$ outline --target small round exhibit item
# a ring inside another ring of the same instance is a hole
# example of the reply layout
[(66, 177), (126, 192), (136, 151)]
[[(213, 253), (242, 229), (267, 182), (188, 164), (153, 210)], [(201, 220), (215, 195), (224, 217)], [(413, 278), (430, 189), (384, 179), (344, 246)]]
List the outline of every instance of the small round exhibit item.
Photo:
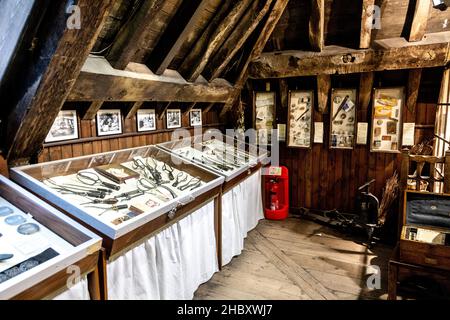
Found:
[(27, 223), (20, 225), (17, 230), (17, 232), (23, 235), (31, 235), (37, 233), (40, 229), (38, 225), (33, 223)]
[(5, 217), (12, 214), (13, 213), (15, 212), (9, 207), (5, 206), (1, 206), (0, 209), (0, 217)]
[(26, 222), (26, 220), (23, 216), (19, 215), (11, 215), (13, 216), (9, 216), (5, 219), (5, 223), (9, 225), (14, 226), (22, 224)]

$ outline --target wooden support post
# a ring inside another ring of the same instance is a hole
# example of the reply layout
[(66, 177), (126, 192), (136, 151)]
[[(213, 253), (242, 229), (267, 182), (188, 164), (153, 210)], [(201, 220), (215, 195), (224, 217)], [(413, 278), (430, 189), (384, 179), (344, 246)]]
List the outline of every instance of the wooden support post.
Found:
[(183, 114), (183, 116), (189, 115), (189, 112), (198, 104), (194, 102), (195, 103), (190, 103)]
[(421, 80), (422, 70), (421, 68), (417, 69), (411, 69), (410, 68), (408, 77), (407, 96), (407, 100), (406, 105), (409, 112), (413, 115), (414, 115), (418, 97), (420, 85)]
[(328, 103), (331, 87), (331, 77), (332, 76), (324, 74), (326, 75), (318, 75), (317, 78), (317, 83), (318, 105), (318, 111), (323, 114), (327, 114), (328, 112)]
[(313, 51), (318, 51), (318, 52), (322, 51), (324, 44), (324, 35), (325, 7), (324, 0), (311, 0), (311, 13), (309, 23), (309, 39), (311, 47)]
[(126, 116), (124, 117), (127, 119), (131, 119), (138, 111), (142, 106), (144, 102), (135, 102), (130, 108), (127, 112)]
[(366, 49), (370, 47), (371, 41), (371, 36), (373, 25), (373, 20), (374, 18), (373, 11), (375, 0), (362, 0), (362, 15), (361, 20), (360, 43), (360, 49)]
[(84, 120), (94, 120), (97, 113), (101, 108), (104, 102), (105, 101), (93, 101), (88, 108), (82, 118)]
[(157, 115), (158, 119), (161, 120), (164, 118), (165, 113), (170, 106), (171, 104), (171, 102), (163, 104), (162, 105), (161, 107), (161, 103), (158, 104), (160, 107), (159, 113)]
[(415, 8), (411, 26), (409, 33), (407, 37), (408, 41), (412, 42), (417, 41), (421, 41), (424, 37), (427, 25), (430, 7), (431, 7), (431, 0), (416, 0)]
[(289, 90), (288, 85), (286, 79), (279, 79), (278, 82), (280, 95), (281, 103), (281, 107), (284, 108), (288, 108), (288, 104), (289, 98), (288, 100)]
[(204, 110), (203, 112), (206, 113), (210, 111), (216, 104), (214, 103), (210, 103)]
[(54, 4), (53, 16), (48, 16), (41, 23), (40, 34), (35, 36), (39, 38), (39, 45), (30, 52), (29, 64), (24, 66), (20, 72), (24, 86), (18, 86), (17, 93), (13, 94), (19, 98), (11, 102), (9, 106), (12, 110), (7, 118), (6, 150), (10, 160), (17, 160), (26, 159), (36, 155), (70, 92), (78, 76), (85, 61), (93, 47), (102, 28), (112, 3), (111, 0), (100, 1), (80, 0), (77, 3), (81, 11), (81, 28), (67, 29), (66, 2)]
[(364, 72), (366, 73), (361, 73), (360, 79), (359, 92), (359, 105), (361, 110), (368, 110), (372, 95), (372, 92), (374, 80), (374, 73), (372, 72)]

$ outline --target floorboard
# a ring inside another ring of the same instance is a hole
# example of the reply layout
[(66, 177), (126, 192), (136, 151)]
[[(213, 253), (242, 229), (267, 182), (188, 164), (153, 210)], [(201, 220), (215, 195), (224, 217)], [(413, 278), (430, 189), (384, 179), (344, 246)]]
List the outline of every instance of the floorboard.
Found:
[[(245, 247), (241, 255), (235, 258), (209, 281), (201, 286), (196, 293), (195, 299), (199, 300), (218, 299), (257, 300), (268, 299), (281, 300), (285, 299), (296, 300), (325, 300), (387, 299), (387, 261), (393, 249), (379, 244), (370, 250), (351, 236), (342, 234), (335, 230), (308, 220), (304, 220), (294, 217), (283, 221), (261, 221), (257, 228), (250, 232), (245, 242)], [(381, 287), (376, 289), (369, 289), (367, 285), (367, 279), (373, 272), (372, 264), (377, 266), (381, 273)]]

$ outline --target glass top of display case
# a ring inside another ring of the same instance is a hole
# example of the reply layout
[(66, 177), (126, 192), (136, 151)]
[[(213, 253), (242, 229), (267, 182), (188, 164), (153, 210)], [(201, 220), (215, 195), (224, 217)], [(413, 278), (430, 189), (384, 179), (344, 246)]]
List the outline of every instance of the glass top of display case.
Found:
[(214, 173), (189, 162), (183, 160), (177, 156), (154, 146), (143, 147), (34, 165), (12, 169), (11, 175), (15, 180), (103, 233), (109, 237), (115, 239), (148, 222), (170, 211), (193, 201), (198, 196), (222, 184), (224, 179)]
[(233, 138), (233, 137), (210, 132), (203, 135), (199, 135), (159, 144), (158, 147), (168, 150), (181, 157), (208, 169), (220, 175), (224, 176), (226, 181), (231, 180), (246, 170), (255, 166), (260, 162), (267, 157), (267, 152)]

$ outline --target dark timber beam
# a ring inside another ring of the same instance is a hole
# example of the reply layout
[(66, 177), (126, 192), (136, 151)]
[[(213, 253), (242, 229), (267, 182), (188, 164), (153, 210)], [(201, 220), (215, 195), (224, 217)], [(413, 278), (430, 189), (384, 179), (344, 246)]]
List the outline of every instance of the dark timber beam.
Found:
[(422, 73), (422, 69), (418, 68), (420, 69), (413, 69), (409, 70), (408, 79), (407, 92), (407, 96), (406, 105), (408, 110), (411, 114), (415, 114), (415, 110), (417, 102), (419, 91)]
[[(182, 4), (174, 18), (162, 36), (160, 41), (151, 54), (147, 64), (153, 72), (159, 75), (163, 74), (178, 53), (183, 44), (187, 39), (189, 35), (194, 29), (197, 23), (202, 17), (202, 13), (208, 6), (211, 0), (194, 0), (196, 1), (189, 0), (185, 0)], [(195, 11), (191, 14), (189, 9), (196, 5), (197, 5)], [(189, 18), (187, 22), (184, 26), (181, 20), (183, 18)], [(183, 27), (182, 31), (177, 34), (177, 30), (181, 24)]]
[(365, 72), (360, 75), (359, 95), (359, 100), (358, 98), (360, 109), (363, 110), (368, 110), (369, 108), (369, 104), (371, 100), (372, 92), (374, 81), (374, 72)]
[(158, 29), (165, 28), (167, 16), (166, 12), (177, 8), (182, 0), (173, 1), (159, 0), (145, 0), (142, 4), (133, 17), (120, 30), (115, 39), (113, 44), (106, 57), (113, 67), (117, 69), (125, 69), (129, 62), (143, 63), (152, 46), (152, 39), (156, 36), (155, 34), (163, 31)]
[(232, 1), (225, 1), (216, 13), (211, 21), (187, 56), (178, 70), (187, 81), (194, 81), (200, 76), (209, 60), (217, 50), (225, 41), (231, 33), (251, 2), (251, 0), (243, 0), (234, 3), (234, 5), (230, 8)]
[(407, 37), (408, 41), (414, 42), (417, 41), (421, 41), (424, 37), (427, 25), (430, 7), (431, 7), (431, 0), (416, 0), (415, 8), (411, 26), (409, 33)]
[(371, 41), (371, 36), (373, 25), (373, 18), (374, 20), (373, 11), (373, 7), (375, 3), (375, 0), (363, 0), (362, 3), (361, 29), (360, 34), (360, 49), (366, 49), (370, 47)]
[(450, 32), (438, 32), (440, 33), (428, 34), (423, 41), (412, 43), (408, 42), (403, 38), (388, 39), (375, 41), (379, 48), (374, 49), (357, 50), (334, 46), (325, 47), (321, 53), (300, 51), (291, 51), (264, 53), (250, 65), (250, 77), (257, 79), (308, 76), (323, 74), (344, 74), (377, 71), (432, 67), (445, 66), (449, 61), (449, 50)]
[(324, 31), (325, 11), (325, 7), (324, 0), (311, 0), (311, 13), (309, 23), (309, 39), (312, 50), (321, 52), (324, 45)]
[(247, 9), (247, 10), (240, 20), (240, 21), (231, 34), (211, 59), (205, 68), (203, 74), (207, 80), (212, 80), (221, 76), (232, 60), (245, 43), (267, 13), (273, 0), (255, 0)]
[[(179, 76), (159, 76), (149, 73), (138, 73), (113, 69), (105, 59), (96, 57), (88, 59), (73, 88), (68, 97), (68, 101), (91, 101), (96, 100), (130, 102), (144, 101), (183, 102), (219, 102), (226, 103), (239, 91), (222, 79), (218, 79), (211, 83), (193, 83), (187, 82)], [(132, 64), (133, 69), (146, 70), (145, 66), (139, 68), (137, 64)]]
[(127, 119), (131, 119), (138, 111), (142, 106), (145, 103), (141, 101), (137, 102), (134, 102), (130, 108), (128, 110), (125, 117)]
[(324, 75), (318, 75), (317, 78), (317, 87), (318, 101), (317, 103), (318, 107), (318, 111), (325, 114), (328, 113), (328, 102), (330, 94), (331, 86), (331, 76), (326, 74), (322, 74)]
[(101, 108), (104, 102), (105, 101), (93, 101), (88, 108), (82, 118), (84, 120), (93, 120), (96, 116), (96, 115)]
[(39, 30), (40, 34), (35, 39), (38, 45), (34, 47), (30, 43), (29, 48), (35, 51), (30, 51), (32, 64), (22, 71), (22, 83), (27, 85), (19, 95), (19, 99), (14, 104), (13, 109), (8, 116), (6, 138), (8, 159), (16, 163), (27, 162), (29, 158), (37, 154), (50, 129), (78, 76), (85, 60), (91, 50), (104, 23), (112, 2), (111, 0), (99, 1), (79, 0), (77, 4), (80, 8), (81, 28), (77, 29), (67, 29), (66, 24), (69, 17), (66, 13), (66, 1), (51, 2), (49, 11), (43, 20)]
[[(289, 1), (290, 0), (275, 0), (272, 5), (271, 10), (269, 10), (268, 17), (263, 20), (263, 24), (262, 29), (252, 47), (250, 54), (245, 58), (244, 57), (244, 62), (240, 66), (240, 71), (235, 81), (235, 86), (241, 90), (248, 78), (249, 72), (248, 74), (250, 62), (256, 58), (256, 57), (260, 56), (269, 38), (282, 15)], [(234, 104), (237, 103), (240, 96), (240, 90), (234, 97), (231, 102), (225, 104), (224, 108), (222, 109), (221, 116), (223, 117)]]

